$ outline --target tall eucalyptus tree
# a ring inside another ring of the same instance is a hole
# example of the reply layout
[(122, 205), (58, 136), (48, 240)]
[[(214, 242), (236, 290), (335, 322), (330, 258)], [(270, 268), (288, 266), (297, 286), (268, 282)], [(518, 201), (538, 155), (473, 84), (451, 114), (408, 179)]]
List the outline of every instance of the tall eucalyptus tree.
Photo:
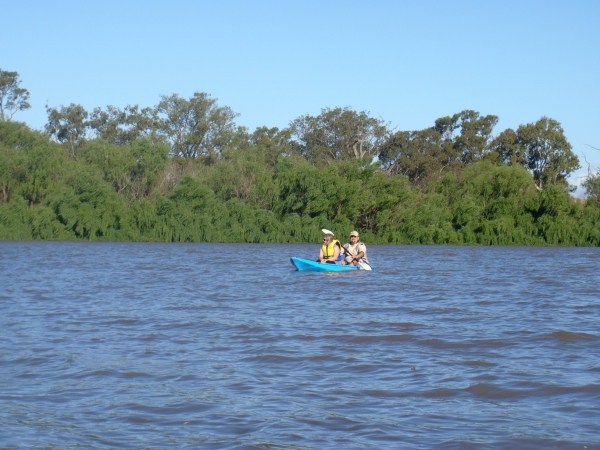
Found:
[(68, 106), (61, 105), (59, 108), (46, 108), (48, 116), (48, 122), (45, 127), (46, 133), (60, 143), (65, 145), (69, 152), (71, 158), (76, 160), (78, 157), (79, 149), (86, 143), (89, 138), (89, 124), (88, 120), (89, 114), (81, 105), (72, 103)]
[(16, 112), (25, 110), (30, 108), (31, 106), (28, 101), (30, 96), (28, 90), (20, 87), (21, 79), (20, 81), (18, 72), (3, 71), (0, 67), (0, 120), (3, 121), (12, 119)]
[(564, 132), (559, 122), (547, 117), (542, 117), (537, 122), (520, 125), (516, 131), (509, 128), (498, 135), (491, 144), (491, 148), (495, 152), (502, 163), (509, 165), (521, 164), (531, 172), (537, 189), (541, 190), (548, 184), (566, 185), (568, 176), (580, 167), (578, 158), (572, 151), (572, 147), (565, 137)]
[(227, 106), (219, 107), (216, 99), (211, 98), (209, 94), (197, 92), (188, 100), (176, 94), (168, 96), (163, 95), (156, 109), (158, 118), (157, 128), (167, 139), (171, 144), (173, 154), (182, 157), (193, 158), (218, 155), (224, 147), (228, 145), (234, 137), (236, 129), (234, 119), (239, 115)]
[(563, 129), (558, 121), (547, 117), (542, 117), (537, 122), (519, 126), (517, 131), (518, 143), (523, 149), (526, 156), (526, 166), (531, 172), (539, 191), (547, 184), (567, 184), (566, 178), (574, 171), (580, 168), (578, 157), (572, 151), (572, 147), (565, 137)]
[(155, 141), (157, 137), (156, 131), (157, 115), (156, 109), (148, 107), (140, 109), (137, 104), (133, 106), (129, 105), (122, 109), (108, 105), (105, 111), (100, 108), (95, 108), (90, 115), (89, 126), (95, 132), (96, 136), (105, 140), (115, 145), (121, 145), (129, 143), (140, 137), (145, 137)]
[(387, 124), (381, 119), (370, 117), (368, 112), (364, 111), (358, 112), (346, 107), (342, 108), (338, 107), (333, 109), (323, 108), (319, 116), (304, 115), (292, 121), (289, 127), (292, 143), (305, 158), (318, 165), (322, 165), (328, 160), (358, 159), (371, 158), (377, 154), (381, 145), (389, 135)]

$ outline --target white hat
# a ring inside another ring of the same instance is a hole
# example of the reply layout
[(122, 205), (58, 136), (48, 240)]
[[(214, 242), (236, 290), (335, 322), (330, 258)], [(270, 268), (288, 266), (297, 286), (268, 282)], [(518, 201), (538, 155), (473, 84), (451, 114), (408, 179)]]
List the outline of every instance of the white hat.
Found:
[(335, 234), (331, 231), (327, 229), (322, 229), (322, 232), (325, 234), (329, 234), (333, 235)]

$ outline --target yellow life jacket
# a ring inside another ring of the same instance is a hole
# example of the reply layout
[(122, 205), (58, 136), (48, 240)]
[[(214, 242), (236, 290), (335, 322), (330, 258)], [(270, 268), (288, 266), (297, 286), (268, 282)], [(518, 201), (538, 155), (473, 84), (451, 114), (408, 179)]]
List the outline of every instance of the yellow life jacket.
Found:
[(340, 255), (337, 260), (341, 260), (341, 246), (342, 248), (340, 241), (335, 239), (330, 243), (332, 244), (327, 245), (323, 244), (322, 247), (323, 257), (327, 259), (333, 257), (335, 252), (335, 246), (338, 245), (340, 249)]

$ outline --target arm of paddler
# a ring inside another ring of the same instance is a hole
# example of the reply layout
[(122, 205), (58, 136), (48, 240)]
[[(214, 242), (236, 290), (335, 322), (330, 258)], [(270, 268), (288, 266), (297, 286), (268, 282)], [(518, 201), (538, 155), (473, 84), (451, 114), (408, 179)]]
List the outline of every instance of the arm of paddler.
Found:
[(362, 246), (362, 250), (360, 249), (361, 247), (357, 246), (356, 250), (358, 251), (356, 255), (353, 258), (354, 261), (360, 261), (365, 255), (365, 248), (366, 247)]
[(318, 261), (323, 263), (324, 261), (325, 263), (324, 254), (323, 256), (323, 251), (322, 246), (319, 251), (319, 257)]

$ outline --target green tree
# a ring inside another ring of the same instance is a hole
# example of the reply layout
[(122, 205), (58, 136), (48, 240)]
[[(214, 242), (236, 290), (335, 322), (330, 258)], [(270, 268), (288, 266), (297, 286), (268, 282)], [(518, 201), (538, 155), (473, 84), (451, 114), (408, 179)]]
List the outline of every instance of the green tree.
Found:
[(1, 198), (4, 203), (8, 202), (12, 192), (15, 181), (13, 176), (15, 167), (19, 164), (18, 157), (13, 150), (4, 145), (0, 141), (0, 194)]
[(573, 153), (571, 144), (567, 141), (560, 123), (553, 119), (543, 117), (536, 122), (520, 126), (517, 131), (518, 144), (522, 147), (522, 151), (525, 156), (525, 165), (531, 172), (539, 190), (543, 189), (547, 184), (555, 184), (566, 185), (568, 176), (580, 167), (578, 157)]
[(513, 129), (509, 128), (500, 133), (490, 144), (490, 149), (495, 155), (494, 159), (501, 163), (509, 166), (520, 165), (526, 167), (527, 165), (527, 156), (524, 148), (520, 145), (517, 133)]
[(65, 149), (55, 143), (50, 142), (46, 136), (39, 132), (31, 130), (25, 124), (10, 122), (0, 122), (0, 180), (2, 187), (2, 195), (5, 202), (15, 195), (20, 196), (28, 201), (29, 206), (32, 207), (44, 201), (45, 197), (59, 185), (67, 163)]
[(81, 162), (71, 162), (70, 170), (64, 175), (65, 181), (59, 190), (48, 196), (48, 202), (58, 221), (64, 228), (66, 232), (79, 239), (92, 240), (130, 240), (133, 234), (129, 228), (124, 198), (115, 192), (100, 176), (96, 169)]
[(11, 120), (16, 112), (25, 110), (30, 108), (31, 106), (28, 101), (30, 95), (28, 90), (20, 87), (21, 79), (20, 81), (18, 72), (12, 72), (0, 70), (0, 121)]
[(329, 160), (360, 159), (375, 156), (388, 135), (388, 129), (383, 120), (371, 117), (364, 111), (358, 112), (346, 107), (342, 108), (338, 107), (334, 109), (327, 108), (321, 109), (321, 114), (315, 117), (310, 115), (301, 116), (290, 123), (289, 129), (291, 141), (302, 155), (310, 161), (321, 166)]
[(445, 191), (445, 196), (448, 200), (449, 209), (453, 212), (453, 223), (463, 242), (484, 244), (505, 245), (520, 243), (527, 243), (528, 236), (536, 233), (534, 218), (529, 210), (537, 198), (538, 193), (527, 170), (520, 166), (494, 165), (487, 160), (467, 166), (460, 174), (460, 179), (455, 182), (453, 190)]
[(136, 161), (129, 146), (116, 146), (103, 140), (95, 140), (90, 142), (83, 147), (81, 152), (83, 161), (91, 166), (96, 166), (102, 172), (104, 180), (111, 184), (118, 194), (124, 193), (131, 188), (132, 181), (135, 173)]
[[(600, 168), (592, 169), (591, 165), (588, 162), (588, 173), (582, 185), (584, 187), (588, 202), (594, 203), (595, 205), (600, 206)], [(596, 150), (600, 150), (594, 147), (592, 148)]]
[(471, 110), (465, 110), (460, 113), (456, 114), (451, 118), (455, 128), (460, 128), (460, 132), (454, 139), (454, 145), (461, 156), (463, 163), (470, 164), (482, 160), (489, 150), (489, 145), (492, 140), (492, 133), (494, 128), (498, 121), (498, 117), (494, 115), (481, 116), (478, 112)]
[(261, 150), (264, 156), (265, 163), (271, 167), (274, 167), (279, 156), (291, 156), (293, 153), (293, 149), (289, 144), (291, 135), (288, 129), (281, 130), (276, 127), (270, 128), (266, 127), (257, 127), (250, 137), (250, 141), (251, 145)]
[(24, 148), (23, 155), (14, 170), (15, 177), (18, 181), (18, 187), (16, 191), (29, 202), (30, 207), (43, 203), (49, 194), (60, 188), (63, 182), (63, 175), (68, 169), (68, 162), (64, 154), (65, 150), (53, 142), (48, 142), (43, 145), (38, 145)]
[(214, 192), (225, 202), (233, 197), (268, 210), (272, 208), (277, 191), (273, 175), (273, 167), (266, 159), (273, 156), (265, 152), (264, 147), (252, 147), (246, 150), (230, 154), (216, 163), (206, 178)]
[(345, 176), (349, 179), (357, 179), (361, 180), (359, 203), (355, 210), (351, 209), (345, 213), (354, 226), (350, 228), (363, 230), (363, 235), (373, 243), (385, 236), (395, 227), (390, 219), (392, 215), (403, 203), (408, 201), (413, 196), (406, 176), (390, 176), (381, 171), (377, 170), (372, 166), (364, 170), (360, 170), (350, 167), (346, 172)]
[(87, 164), (97, 167), (103, 173), (103, 179), (112, 185), (117, 193), (125, 195), (130, 199), (140, 199), (148, 195), (168, 163), (168, 157), (169, 149), (167, 145), (159, 143), (154, 144), (147, 139), (138, 139), (127, 145), (115, 145), (101, 139), (88, 142), (81, 150), (82, 158)]
[(158, 118), (158, 128), (171, 143), (173, 155), (189, 158), (194, 158), (219, 154), (222, 149), (230, 143), (234, 136), (236, 130), (234, 120), (238, 115), (229, 107), (219, 107), (216, 99), (212, 99), (209, 94), (196, 92), (189, 100), (180, 97), (176, 94), (169, 96), (161, 96), (161, 100), (157, 107)]
[(46, 108), (48, 116), (48, 122), (45, 127), (46, 133), (63, 145), (68, 149), (70, 157), (76, 161), (79, 149), (88, 141), (88, 129), (89, 125), (88, 118), (89, 114), (81, 105), (75, 104), (71, 104), (68, 106), (61, 105), (60, 108)]
[(0, 240), (30, 240), (33, 238), (30, 227), (28, 226), (31, 219), (32, 211), (28, 206), (26, 200), (16, 195), (9, 203), (0, 203)]
[(586, 195), (589, 201), (593, 201), (600, 206), (600, 171), (589, 174), (583, 182), (582, 185), (584, 187)]
[(15, 169), (20, 165), (23, 154), (21, 150), (23, 145), (27, 145), (27, 141), (30, 141), (25, 125), (20, 123), (6, 122), (0, 121), (0, 194), (4, 203), (8, 202), (17, 182), (15, 175)]
[(498, 121), (498, 117), (493, 115), (481, 116), (478, 112), (471, 110), (464, 110), (459, 113), (437, 119), (433, 128), (440, 134), (445, 145), (449, 145), (453, 147), (455, 152), (459, 155), (462, 162), (468, 164), (476, 162), (483, 159), (488, 150), (489, 145), (492, 139), (492, 131)]
[(122, 110), (116, 107), (108, 105), (105, 111), (100, 108), (95, 108), (90, 115), (89, 126), (98, 137), (116, 145), (123, 145), (131, 142), (138, 138), (142, 137), (157, 140), (156, 130), (157, 116), (157, 111), (152, 108), (145, 108), (139, 109), (138, 105), (132, 106), (129, 105)]
[(401, 131), (394, 134), (382, 145), (379, 155), (379, 160), (383, 169), (391, 175), (399, 174), (404, 175), (415, 185), (424, 186), (447, 170), (461, 166), (460, 154), (449, 139), (433, 127), (424, 130), (408, 132)]
[(449, 170), (455, 170), (466, 164), (471, 164), (484, 159), (490, 151), (493, 127), (497, 124), (498, 117), (493, 115), (481, 116), (477, 111), (465, 110), (452, 116), (446, 116), (437, 119), (433, 127), (418, 131), (403, 131), (397, 132), (390, 136), (380, 148), (379, 155), (379, 160), (383, 168), (390, 174), (405, 174), (413, 184), (424, 186), (437, 177)]

